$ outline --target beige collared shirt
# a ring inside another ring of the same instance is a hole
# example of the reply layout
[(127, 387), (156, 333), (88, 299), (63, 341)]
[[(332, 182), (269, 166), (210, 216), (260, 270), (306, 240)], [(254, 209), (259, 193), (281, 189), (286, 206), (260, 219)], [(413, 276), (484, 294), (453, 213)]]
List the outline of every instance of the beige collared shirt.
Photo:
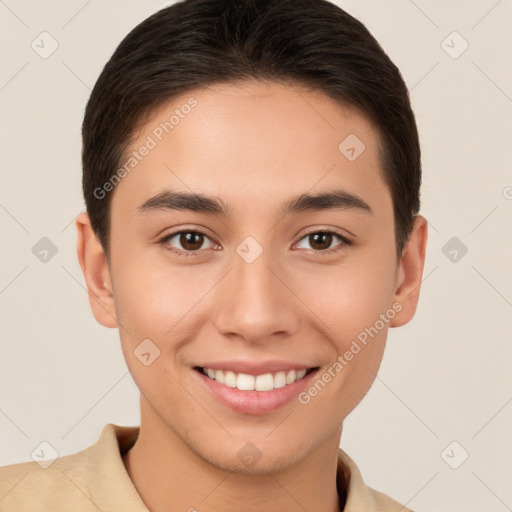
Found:
[[(140, 427), (119, 426), (111, 423), (104, 426), (97, 442), (82, 451), (58, 458), (46, 468), (34, 461), (15, 464), (0, 467), (0, 512), (149, 512), (136, 490), (125, 468), (122, 457), (136, 441)], [(338, 460), (338, 489), (347, 489), (347, 496), (344, 512), (413, 512), (384, 494), (369, 488), (364, 482), (360, 472), (355, 463), (343, 450), (339, 449)]]

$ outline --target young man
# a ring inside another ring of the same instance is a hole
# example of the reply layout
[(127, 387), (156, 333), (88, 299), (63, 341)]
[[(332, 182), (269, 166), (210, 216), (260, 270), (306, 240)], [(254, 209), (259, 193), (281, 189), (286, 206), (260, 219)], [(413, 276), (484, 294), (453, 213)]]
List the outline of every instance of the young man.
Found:
[(141, 429), (106, 424), (96, 445), (59, 459), (45, 469), (28, 462), (0, 468), (0, 510), (203, 511), (287, 511), (348, 512), (409, 510), (389, 497), (366, 486), (356, 465), (339, 446), (344, 421), (373, 383), (383, 355), (388, 329), (410, 322), (418, 302), (427, 236), (426, 220), (418, 214), (421, 171), (418, 135), (405, 84), (399, 72), (364, 26), (335, 5), (324, 0), (184, 0), (153, 15), (127, 35), (101, 73), (87, 105), (83, 127), (83, 184), (87, 211), (77, 219), (79, 260), (87, 283), (93, 315), (104, 326), (119, 329), (124, 358), (141, 393)]

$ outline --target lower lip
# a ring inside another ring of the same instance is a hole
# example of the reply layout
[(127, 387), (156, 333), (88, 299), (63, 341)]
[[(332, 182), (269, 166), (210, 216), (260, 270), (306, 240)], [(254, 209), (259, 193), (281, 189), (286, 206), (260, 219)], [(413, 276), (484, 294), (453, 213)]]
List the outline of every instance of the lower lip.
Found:
[(317, 373), (318, 369), (311, 371), (302, 378), (295, 382), (286, 386), (268, 391), (244, 391), (221, 384), (215, 380), (210, 378), (197, 369), (192, 370), (199, 377), (200, 381), (220, 402), (241, 413), (257, 415), (270, 413), (282, 407), (294, 399), (306, 388)]

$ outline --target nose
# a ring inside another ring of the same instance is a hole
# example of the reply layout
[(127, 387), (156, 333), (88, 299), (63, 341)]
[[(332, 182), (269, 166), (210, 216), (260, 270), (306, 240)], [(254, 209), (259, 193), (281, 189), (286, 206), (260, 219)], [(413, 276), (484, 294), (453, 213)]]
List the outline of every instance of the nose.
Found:
[(300, 302), (293, 292), (285, 271), (273, 261), (270, 251), (265, 251), (253, 262), (249, 263), (237, 255), (233, 259), (233, 268), (224, 281), (218, 297), (217, 307), (214, 323), (220, 334), (230, 337), (239, 337), (249, 342), (256, 343), (264, 343), (270, 340), (275, 341), (276, 336), (291, 336), (297, 331), (300, 321), (299, 306)]

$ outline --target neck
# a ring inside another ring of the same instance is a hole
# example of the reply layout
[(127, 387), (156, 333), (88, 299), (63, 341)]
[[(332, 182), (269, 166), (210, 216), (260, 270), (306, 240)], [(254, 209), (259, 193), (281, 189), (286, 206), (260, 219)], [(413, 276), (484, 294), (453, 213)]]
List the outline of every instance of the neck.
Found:
[(341, 425), (319, 446), (301, 460), (283, 470), (260, 473), (244, 473), (227, 470), (211, 463), (206, 456), (199, 453), (177, 436), (175, 432), (156, 415), (145, 401), (141, 400), (141, 424), (139, 436), (135, 444), (123, 457), (125, 467), (135, 487), (150, 512), (196, 511), (221, 512), (239, 511), (241, 507), (256, 512), (300, 511), (317, 512), (339, 512), (343, 505), (339, 498), (336, 484), (338, 447), (341, 435)]

